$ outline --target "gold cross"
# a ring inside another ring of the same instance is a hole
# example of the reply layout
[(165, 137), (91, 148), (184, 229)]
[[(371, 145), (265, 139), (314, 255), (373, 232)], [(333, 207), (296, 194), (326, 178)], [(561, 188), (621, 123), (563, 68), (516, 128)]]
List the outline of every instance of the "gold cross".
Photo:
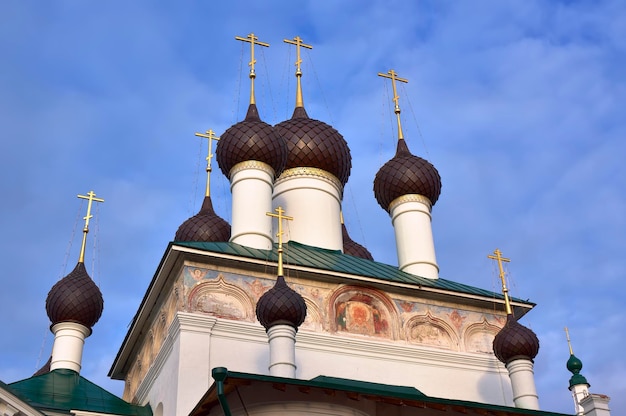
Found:
[(304, 44), (299, 36), (297, 36), (292, 40), (284, 39), (285, 43), (291, 44), (296, 46), (296, 51), (297, 57), (295, 65), (296, 67), (297, 87), (296, 96), (296, 107), (303, 107), (303, 102), (301, 82), (302, 71), (301, 70), (301, 65), (302, 61), (301, 56), (301, 47), (309, 49), (314, 48), (310, 45)]
[(251, 56), (249, 64), (250, 68), (250, 72), (249, 76), (251, 80), (251, 93), (250, 104), (255, 104), (254, 85), (254, 80), (256, 76), (254, 66), (256, 62), (254, 51), (254, 46), (257, 45), (265, 47), (271, 46), (267, 43), (258, 41), (258, 37), (257, 37), (251, 32), (246, 38), (235, 36), (235, 39), (241, 41), (245, 42), (249, 42), (251, 47)]
[(384, 77), (392, 80), (393, 97), (394, 105), (394, 112), (397, 116), (398, 134), (398, 139), (403, 139), (403, 135), (401, 126), (400, 113), (401, 112), (399, 104), (399, 97), (397, 93), (396, 81), (406, 83), (408, 83), (408, 80), (403, 78), (398, 77), (396, 72), (392, 68), (387, 74), (379, 73), (378, 72), (378, 76)]
[(278, 219), (278, 231), (276, 235), (278, 238), (278, 275), (281, 276), (283, 275), (283, 260), (282, 256), (283, 252), (282, 243), (282, 237), (283, 233), (282, 224), (282, 220), (293, 220), (293, 217), (288, 216), (284, 215), (284, 211), (280, 205), (274, 210), (278, 213), (276, 214), (269, 212), (266, 213), (267, 216), (274, 217)]
[(215, 135), (214, 131), (210, 129), (206, 131), (206, 134), (202, 133), (195, 133), (195, 136), (199, 137), (208, 138), (208, 155), (206, 159), (207, 161), (207, 168), (206, 166), (207, 177), (205, 195), (206, 197), (210, 196), (210, 174), (212, 170), (211, 165), (211, 160), (214, 155), (212, 152), (212, 144), (213, 140), (218, 141), (221, 139)]
[(88, 199), (87, 215), (83, 219), (85, 220), (85, 224), (83, 230), (83, 236), (80, 254), (79, 259), (79, 263), (84, 263), (84, 259), (87, 233), (89, 232), (89, 220), (93, 217), (91, 214), (92, 202), (104, 202), (104, 199), (96, 198), (96, 194), (92, 191), (88, 191), (87, 195), (77, 195), (78, 198), (84, 199)]
[(499, 276), (501, 280), (502, 284), (502, 289), (505, 300), (506, 312), (508, 315), (512, 314), (512, 311), (508, 294), (508, 289), (506, 285), (506, 281), (505, 274), (502, 263), (505, 262), (510, 262), (510, 259), (502, 257), (502, 253), (498, 248), (494, 252), (495, 255), (488, 255), (487, 257), (494, 260), (498, 261), (499, 272)]

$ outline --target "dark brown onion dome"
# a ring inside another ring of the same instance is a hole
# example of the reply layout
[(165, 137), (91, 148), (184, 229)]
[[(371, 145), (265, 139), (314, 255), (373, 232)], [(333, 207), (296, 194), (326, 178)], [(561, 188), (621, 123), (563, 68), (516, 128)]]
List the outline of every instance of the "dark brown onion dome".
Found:
[(539, 352), (539, 341), (535, 333), (531, 330), (518, 323), (512, 314), (508, 314), (506, 324), (495, 337), (493, 341), (493, 350), (495, 355), (502, 363), (507, 364), (516, 359), (520, 359), (533, 360)]
[(309, 118), (303, 107), (296, 107), (291, 119), (279, 123), (275, 127), (279, 135), (284, 138), (287, 144), (288, 156), (285, 169), (300, 167), (312, 167), (324, 170), (338, 178), (344, 186), (349, 177), (351, 168), (351, 155), (347, 143), (341, 134), (331, 126), (323, 122)]
[(411, 154), (404, 139), (398, 140), (396, 155), (381, 167), (375, 176), (374, 185), (374, 191), (376, 199), (382, 208), (389, 212), (389, 205), (397, 198), (404, 195), (413, 194), (421, 195), (429, 199), (433, 206), (436, 202), (441, 192), (441, 179), (438, 172), (434, 166), (426, 160)]
[(79, 262), (71, 273), (56, 283), (49, 292), (46, 301), (46, 311), (53, 325), (62, 322), (75, 322), (90, 328), (99, 320), (103, 310), (103, 300), (101, 292), (97, 286), (89, 276), (85, 268), (84, 263)]
[(305, 320), (307, 310), (305, 302), (301, 295), (290, 288), (286, 283), (283, 276), (278, 276), (275, 285), (260, 297), (256, 307), (256, 316), (260, 323), (264, 326), (266, 330), (276, 325), (289, 325), (297, 329)]
[(231, 233), (231, 228), (229, 224), (215, 213), (210, 196), (205, 196), (202, 206), (199, 212), (185, 221), (178, 229), (175, 235), (175, 241), (196, 242), (225, 242), (229, 241)]
[(224, 175), (229, 177), (231, 169), (237, 164), (246, 161), (259, 161), (271, 165), (277, 178), (283, 170), (287, 159), (287, 150), (284, 140), (278, 135), (273, 127), (260, 119), (256, 105), (250, 104), (245, 119), (233, 125), (224, 132), (217, 143), (216, 158), (219, 166)]
[(357, 257), (369, 260), (373, 260), (373, 257), (369, 251), (363, 246), (357, 243), (351, 239), (346, 228), (345, 224), (342, 224), (342, 228), (343, 250), (344, 254), (348, 254)]

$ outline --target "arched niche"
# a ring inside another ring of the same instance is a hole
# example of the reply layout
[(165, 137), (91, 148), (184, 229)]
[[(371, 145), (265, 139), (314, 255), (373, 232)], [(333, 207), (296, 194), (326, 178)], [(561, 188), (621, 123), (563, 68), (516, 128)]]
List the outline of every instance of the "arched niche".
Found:
[(192, 312), (208, 314), (217, 317), (238, 320), (243, 320), (252, 321), (255, 315), (252, 301), (244, 290), (234, 285), (227, 283), (221, 274), (216, 280), (210, 281), (206, 281), (197, 285), (189, 292), (188, 299), (188, 310)]
[(303, 296), (306, 305), (307, 311), (305, 320), (301, 326), (301, 328), (314, 331), (321, 331), (323, 327), (322, 319), (322, 315), (320, 310), (316, 302), (305, 296)]
[(362, 335), (397, 339), (399, 330), (398, 325), (398, 314), (394, 304), (383, 292), (372, 288), (353, 286), (342, 286), (333, 293), (329, 300), (329, 328), (334, 332), (344, 332)]
[(452, 327), (448, 323), (441, 319), (433, 316), (430, 312), (425, 313), (427, 314), (414, 316), (408, 320), (405, 325), (405, 335), (408, 342), (412, 344), (416, 344), (451, 350), (459, 350), (459, 340), (458, 336)]
[(468, 326), (463, 335), (464, 345), (465, 351), (470, 352), (482, 353), (489, 354), (493, 353), (493, 342), (494, 338), (501, 328), (490, 323), (484, 316), (482, 321)]

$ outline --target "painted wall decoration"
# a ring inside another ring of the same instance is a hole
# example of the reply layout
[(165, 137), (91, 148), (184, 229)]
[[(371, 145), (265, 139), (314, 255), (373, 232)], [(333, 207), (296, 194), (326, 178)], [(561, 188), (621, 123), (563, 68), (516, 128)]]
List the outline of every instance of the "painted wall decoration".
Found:
[(471, 352), (490, 354), (493, 352), (493, 341), (500, 328), (497, 326), (490, 323), (484, 316), (482, 322), (471, 325), (466, 329), (464, 336), (466, 351)]
[(195, 286), (188, 294), (188, 310), (192, 312), (197, 312), (206, 313), (217, 317), (238, 320), (253, 320), (254, 315), (253, 301), (243, 289), (225, 281), (220, 274), (216, 280), (203, 281)]
[(459, 349), (458, 337), (452, 327), (445, 321), (432, 315), (429, 311), (426, 315), (419, 315), (412, 318), (407, 322), (406, 329), (407, 338), (410, 343), (425, 345), (444, 349), (457, 350)]
[(397, 315), (394, 310), (393, 319), (389, 306), (394, 304), (383, 293), (373, 289), (352, 287), (343, 287), (336, 292), (331, 298), (333, 300), (331, 314), (334, 318), (334, 330), (339, 331), (343, 331), (363, 335), (395, 338), (392, 326), (393, 322), (397, 322)]

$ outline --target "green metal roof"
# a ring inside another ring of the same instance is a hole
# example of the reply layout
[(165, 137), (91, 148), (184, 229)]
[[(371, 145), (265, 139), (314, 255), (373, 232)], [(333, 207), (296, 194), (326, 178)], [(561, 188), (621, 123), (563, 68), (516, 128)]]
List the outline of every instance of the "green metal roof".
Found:
[(79, 375), (75, 371), (63, 369), (56, 369), (48, 373), (9, 384), (9, 388), (14, 394), (34, 408), (70, 414), (70, 410), (78, 410), (128, 416), (151, 416), (152, 412), (149, 406), (141, 406), (130, 404)]
[[(367, 277), (390, 282), (407, 284), (422, 287), (434, 288), (454, 292), (499, 299), (503, 299), (502, 294), (441, 278), (435, 279), (429, 279), (401, 271), (397, 267), (345, 254), (338, 250), (331, 250), (314, 247), (291, 241), (283, 245), (285, 266), (294, 265), (319, 269), (335, 272)], [(212, 252), (268, 261), (277, 262), (278, 256), (276, 244), (272, 250), (264, 250), (247, 247), (235, 243), (225, 242), (174, 242), (171, 244)], [(532, 302), (516, 299), (514, 301), (534, 306)]]
[[(451, 410), (457, 413), (467, 413), (465, 409), (472, 409), (481, 414), (552, 416), (565, 416), (565, 414), (546, 411), (519, 408), (459, 400), (438, 398), (428, 396), (413, 387), (390, 385), (323, 376), (319, 376), (309, 380), (305, 380), (230, 371), (225, 368), (215, 368), (211, 371), (215, 379), (223, 380), (225, 386), (224, 393), (228, 394), (243, 381), (252, 382), (289, 385), (330, 391), (343, 391), (348, 393), (360, 395), (365, 398), (370, 398), (374, 397), (392, 399), (390, 403), (401, 405), (415, 405), (419, 407), (427, 403), (444, 413)], [(208, 414), (208, 409), (218, 404), (220, 392), (219, 382), (215, 382), (190, 414), (195, 416)], [(216, 376), (216, 371), (221, 373), (221, 377)], [(275, 391), (287, 391), (282, 388)], [(289, 398), (284, 398), (287, 403)]]

